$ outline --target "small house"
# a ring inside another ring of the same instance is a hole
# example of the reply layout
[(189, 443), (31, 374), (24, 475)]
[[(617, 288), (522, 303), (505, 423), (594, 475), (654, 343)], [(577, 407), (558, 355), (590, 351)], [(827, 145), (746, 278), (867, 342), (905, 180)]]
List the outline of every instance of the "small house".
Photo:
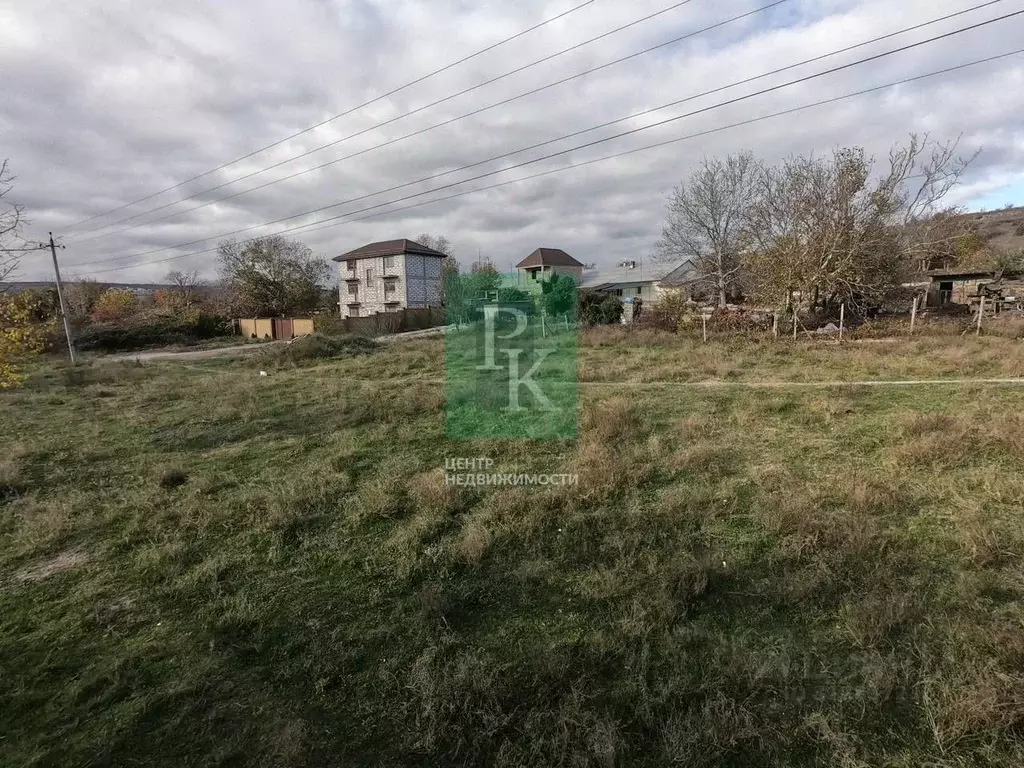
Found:
[(927, 272), (930, 279), (928, 286), (926, 306), (930, 308), (939, 308), (952, 305), (977, 306), (983, 295), (992, 302), (992, 307), (997, 310), (1004, 308), (1016, 308), (1024, 304), (1024, 273), (994, 269), (944, 269)]
[(568, 275), (573, 277), (579, 285), (583, 280), (584, 265), (563, 250), (554, 248), (539, 248), (516, 265), (520, 278), (520, 283), (530, 284), (545, 281), (553, 275)]
[(641, 261), (630, 260), (619, 263), (616, 267), (595, 269), (585, 273), (582, 288), (612, 294), (625, 300), (638, 298), (645, 303), (653, 303), (669, 292), (688, 292), (696, 277), (696, 270), (692, 262), (688, 260), (680, 264), (646, 264)]

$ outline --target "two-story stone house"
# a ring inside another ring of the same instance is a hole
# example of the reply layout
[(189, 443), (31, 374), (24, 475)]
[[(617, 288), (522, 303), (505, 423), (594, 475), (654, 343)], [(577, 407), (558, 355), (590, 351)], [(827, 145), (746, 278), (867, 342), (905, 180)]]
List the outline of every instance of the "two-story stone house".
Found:
[(407, 239), (369, 244), (332, 259), (340, 265), (339, 303), (342, 317), (365, 317), (381, 312), (392, 312), (407, 308), (418, 308), (442, 306), (442, 265), (446, 255)]

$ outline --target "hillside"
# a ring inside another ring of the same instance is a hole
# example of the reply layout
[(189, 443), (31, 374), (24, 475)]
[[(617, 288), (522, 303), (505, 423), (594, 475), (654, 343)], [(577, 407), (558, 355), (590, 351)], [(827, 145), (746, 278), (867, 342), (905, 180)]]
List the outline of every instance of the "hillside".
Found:
[(1014, 252), (1024, 249), (1024, 207), (1011, 208), (970, 214), (970, 217), (978, 227), (980, 236), (994, 249), (1005, 252)]
[[(172, 287), (168, 284), (156, 283), (129, 283), (107, 282), (100, 281), (102, 285), (108, 288), (127, 290), (132, 290), (138, 293), (151, 293), (156, 290)], [(53, 281), (14, 281), (7, 283), (0, 282), (0, 292), (6, 289), (13, 293), (51, 287), (54, 285)], [(63, 284), (72, 284), (77, 280), (64, 278), (62, 274)]]

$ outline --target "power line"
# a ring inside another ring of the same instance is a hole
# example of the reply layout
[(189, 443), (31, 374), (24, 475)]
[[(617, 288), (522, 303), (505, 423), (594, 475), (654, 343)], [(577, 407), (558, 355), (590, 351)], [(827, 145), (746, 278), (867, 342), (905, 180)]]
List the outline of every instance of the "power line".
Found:
[[(952, 31), (810, 75), (805, 76), (690, 112), (579, 145), (515, 164), (505, 168), (491, 171), (425, 191), (381, 203), (324, 220), (338, 219), (441, 191), (547, 160), (675, 122), (819, 78), (890, 56), (1024, 14), (1021, 10)], [(132, 259), (235, 235), (332, 209), (348, 203), (348, 200), (315, 209), (208, 237), (125, 256), (86, 262), (78, 266), (88, 266)], [(401, 186), (420, 183), (424, 180), (419, 180)], [(367, 196), (383, 194), (384, 190)]]
[[(218, 189), (233, 183), (305, 157), (327, 148), (406, 118), (519, 73), (630, 28), (677, 9), (694, 1), (692, 0), (681, 0), (668, 7), (569, 47), (561, 50), (482, 82), (454, 93), (365, 129), (278, 162), (260, 170), (195, 194), (201, 194)], [(134, 219), (146, 214), (142, 213), (119, 221), (109, 225), (104, 225), (90, 230), (86, 230), (85, 234)], [(197, 195), (192, 195), (148, 211), (153, 212), (192, 198)], [(219, 170), (218, 168), (176, 185), (169, 189), (177, 188), (191, 181)], [(286, 139), (269, 146), (275, 146), (289, 139)], [(146, 199), (150, 199), (156, 195), (150, 195)], [(355, 110), (349, 110), (346, 115)], [(252, 156), (255, 152), (246, 157)]]
[(572, 8), (444, 66), (393, 89), (277, 141), (171, 186), (107, 211), (79, 221), (71, 225), (68, 229), (73, 229), (83, 224), (135, 205), (204, 177), (268, 150), (375, 103), (389, 97), (511, 42), (593, 4), (597, 0), (586, 0)]
[[(400, 207), (338, 222), (330, 219), (296, 226), (273, 233), (277, 235), (305, 229), (311, 232), (400, 212), (499, 188), (655, 149), (780, 117), (839, 102), (860, 96), (989, 63), (1024, 53), (1024, 47), (1015, 50), (939, 70), (803, 105), (684, 136), (541, 172), (535, 174)], [(94, 270), (92, 274), (101, 274), (174, 261), (184, 258), (216, 252), (218, 248), (215, 247), (138, 264)]]
[[(660, 44), (584, 71), (464, 114), (327, 162), (190, 208), (126, 227), (122, 229), (81, 239), (80, 243), (115, 235), (143, 226), (151, 225), (213, 205), (224, 202), (377, 150), (426, 133), (562, 84), (597, 71), (651, 52), (780, 5), (789, 0), (777, 0), (772, 3)], [(1004, 0), (989, 0), (981, 4), (800, 62), (689, 97), (569, 134), (428, 177), (335, 204), (340, 205), (358, 201), (380, 194), (461, 171), (603, 128), (737, 86), (746, 84), (897, 36), (945, 21), (998, 3)], [(248, 176), (256, 175), (263, 171), (258, 171)], [(230, 181), (220, 187), (235, 183)]]
[[(694, 37), (775, 7), (791, 0), (775, 0), (769, 4), (617, 59), (582, 71), (489, 105), (376, 145), (292, 174), (190, 208), (116, 230), (79, 239), (80, 243), (111, 236), (142, 226), (150, 225), (254, 192), (284, 181), (325, 168), (423, 134), (432, 130), (452, 124), (574, 80)], [(341, 143), (415, 113), (413, 111), (308, 151), (304, 154), (293, 157), (184, 198), (132, 216), (105, 226), (113, 226), (162, 210), (203, 194), (221, 189), (319, 151)], [(432, 104), (421, 108), (417, 111), (429, 108)], [(990, 4), (1003, 0), (990, 0)]]

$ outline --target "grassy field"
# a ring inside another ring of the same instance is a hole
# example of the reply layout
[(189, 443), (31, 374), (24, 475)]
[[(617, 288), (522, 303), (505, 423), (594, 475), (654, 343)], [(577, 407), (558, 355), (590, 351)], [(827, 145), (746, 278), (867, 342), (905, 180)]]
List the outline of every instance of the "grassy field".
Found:
[[(0, 396), (0, 765), (303, 766), (309, 765), (688, 766), (1004, 766), (1024, 764), (1024, 418), (1021, 387), (994, 385), (899, 387), (753, 388), (743, 382), (1024, 376), (1024, 344), (1006, 338), (931, 339), (837, 346), (732, 340), (703, 345), (669, 336), (605, 331), (587, 334), (580, 348), (582, 414), (579, 441), (460, 443), (444, 439), (443, 346), (436, 338), (353, 351), (312, 366), (272, 368), (258, 360), (96, 365), (80, 371), (43, 368), (21, 390)], [(577, 487), (451, 488), (443, 481), (446, 458), (494, 458), (494, 471), (579, 474)], [(712, 378), (719, 386), (680, 386)]]

